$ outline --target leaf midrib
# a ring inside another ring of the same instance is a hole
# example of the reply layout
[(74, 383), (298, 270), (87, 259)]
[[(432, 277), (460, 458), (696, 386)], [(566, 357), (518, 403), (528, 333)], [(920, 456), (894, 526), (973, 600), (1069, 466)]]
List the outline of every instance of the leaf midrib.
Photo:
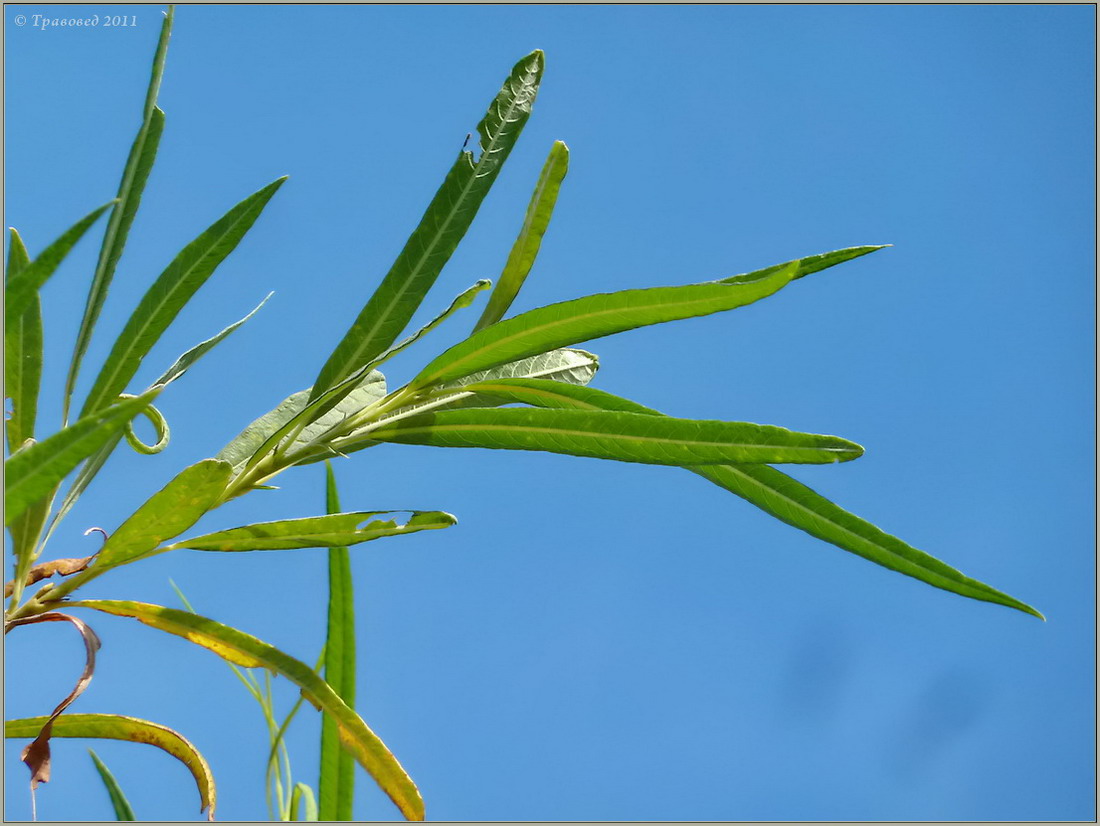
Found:
[[(608, 433), (566, 429), (543, 426), (497, 424), (445, 424), (407, 427), (399, 426), (390, 428), (391, 432), (402, 433), (428, 433), (446, 431), (504, 431), (512, 433), (543, 433), (571, 437), (575, 436), (593, 439), (607, 439), (628, 442), (650, 442), (676, 446), (705, 447), (765, 448), (776, 448), (844, 453), (852, 453), (856, 452), (853, 448), (808, 446), (762, 443), (719, 442), (702, 440), (689, 440), (648, 436), (639, 436), (617, 433)], [(384, 440), (384, 436), (378, 436), (384, 428), (370, 433), (375, 439)]]

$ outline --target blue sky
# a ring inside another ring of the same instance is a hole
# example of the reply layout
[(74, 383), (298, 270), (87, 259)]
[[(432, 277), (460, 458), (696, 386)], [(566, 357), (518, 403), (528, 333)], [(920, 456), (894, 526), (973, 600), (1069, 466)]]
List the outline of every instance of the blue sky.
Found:
[[(345, 509), (440, 508), (458, 515), (458, 527), (363, 545), (354, 552), (360, 649), (358, 710), (411, 772), (435, 820), (1092, 820), (1094, 812), (1094, 8), (1090, 6), (850, 6), (317, 6), (184, 6), (178, 10), (160, 102), (168, 117), (160, 154), (90, 351), (81, 393), (145, 287), (179, 249), (238, 200), (285, 173), (291, 176), (252, 231), (147, 358), (135, 387), (153, 380), (178, 354), (276, 293), (264, 310), (161, 397), (173, 444), (155, 458), (120, 452), (57, 533), (49, 556), (90, 554), (89, 525), (111, 529), (184, 466), (214, 454), (247, 423), (311, 381), (396, 254), (514, 61), (542, 47), (548, 66), (533, 117), (476, 221), (417, 318), (426, 320), (476, 279), (498, 275), (551, 141), (567, 141), (572, 164), (540, 257), (514, 310), (621, 288), (700, 282), (858, 243), (893, 243), (893, 248), (808, 278), (749, 308), (592, 342), (603, 365), (594, 385), (678, 416), (752, 421), (853, 438), (868, 450), (856, 463), (795, 469), (792, 475), (888, 531), (1044, 611), (1048, 622), (930, 588), (808, 537), (683, 471), (542, 454), (384, 446), (336, 465)], [(158, 6), (5, 6), (6, 216), (35, 253), (80, 216), (113, 196), (139, 114), (161, 14)], [(89, 616), (104, 642), (94, 682), (72, 710), (125, 713), (174, 726), (204, 751), (219, 782), (219, 820), (262, 818), (264, 727), (250, 699), (213, 654), (130, 622)], [(259, 554), (170, 553), (95, 581), (87, 595), (178, 605), (169, 578), (204, 612), (313, 662), (323, 639), (325, 552), (315, 550)], [(80, 672), (80, 645), (68, 627), (22, 628), (7, 640), (7, 716), (47, 714)], [(94, 743), (144, 819), (197, 818), (196, 793), (177, 762), (138, 745)], [(42, 421), (57, 421), (61, 383), (99, 244), (84, 241), (45, 288), (47, 345)], [(43, 820), (108, 818), (110, 808), (80, 741), (54, 741), (54, 780), (38, 794)], [(322, 471), (317, 465), (284, 473), (280, 492), (238, 500), (199, 523), (210, 529), (323, 511)], [(470, 329), (476, 308), (388, 366), (392, 386)], [(15, 15), (136, 14), (136, 27), (40, 30)], [(309, 710), (290, 733), (297, 778), (314, 784), (318, 718)], [(7, 745), (6, 817), (29, 815), (18, 743)], [(356, 816), (388, 820), (397, 814), (361, 773)], [(280, 685), (284, 709), (297, 692)]]

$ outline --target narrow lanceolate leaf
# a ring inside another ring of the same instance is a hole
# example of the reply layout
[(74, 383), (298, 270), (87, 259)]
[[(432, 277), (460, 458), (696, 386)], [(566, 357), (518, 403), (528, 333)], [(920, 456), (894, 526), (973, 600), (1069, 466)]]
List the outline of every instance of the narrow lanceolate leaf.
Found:
[[(348, 546), (336, 546), (328, 550), (329, 594), (327, 616), (327, 631), (324, 652), (324, 678), (349, 708), (355, 708), (356, 678), (356, 651), (353, 583)], [(326, 821), (349, 821), (353, 819), (354, 763), (351, 755), (341, 747), (337, 723), (329, 715), (322, 720), (317, 820)], [(340, 514), (340, 503), (334, 474), (330, 464), (326, 463), (326, 509), (329, 514)]]
[(89, 748), (89, 754), (102, 781), (108, 793), (117, 821), (135, 821), (136, 817), (130, 804), (113, 774), (93, 750)]
[(682, 286), (632, 290), (589, 296), (536, 309), (483, 329), (443, 353), (426, 366), (410, 385), (416, 388), (430, 386), (529, 355), (649, 325), (711, 314), (744, 306), (775, 293), (796, 277), (815, 272), (882, 247), (857, 247), (793, 261), (718, 281)]
[(154, 390), (134, 398), (127, 399), (80, 420), (43, 441), (26, 446), (8, 458), (5, 463), (5, 522), (8, 526), (27, 508), (46, 495), (71, 471), (82, 461), (95, 452), (115, 434), (120, 433), (126, 424), (154, 399), (159, 390)]
[(482, 315), (472, 331), (475, 332), (500, 320), (511, 305), (532, 268), (551, 218), (562, 182), (568, 170), (569, 150), (564, 142), (555, 141), (542, 170), (527, 210), (523, 224), (507, 260), (501, 276)]
[(315, 674), (308, 665), (245, 633), (201, 616), (160, 606), (128, 601), (87, 600), (71, 602), (68, 606), (90, 608), (118, 616), (131, 617), (159, 630), (180, 636), (209, 649), (232, 662), (250, 667), (262, 667), (285, 677), (300, 688), (314, 705), (335, 719), (339, 727), (341, 740), (408, 820), (422, 820), (424, 816), (423, 802), (417, 788), (393, 755), (357, 714), (347, 706), (326, 682)]
[(724, 311), (747, 305), (776, 292), (789, 282), (796, 268), (790, 266), (764, 277), (739, 281), (730, 280), (683, 286), (632, 290), (589, 296), (536, 309), (487, 327), (449, 349), (428, 364), (410, 384), (414, 388), (428, 387), (535, 354), (644, 326)]
[[(110, 714), (67, 714), (55, 719), (53, 727), (53, 737), (109, 739), (154, 745), (182, 762), (195, 780), (200, 796), (202, 809), (209, 809), (208, 817), (212, 820), (216, 801), (215, 784), (208, 764), (191, 743), (170, 728), (141, 719)], [(42, 716), (5, 721), (5, 738), (34, 738), (50, 718)]]
[(180, 377), (197, 361), (214, 347), (246, 322), (261, 309), (274, 293), (269, 293), (255, 308), (244, 317), (228, 326), (211, 338), (201, 342), (182, 354), (171, 367), (154, 382), (152, 386), (165, 386)]
[(781, 521), (887, 568), (915, 578), (934, 586), (966, 597), (1008, 606), (1043, 619), (1042, 614), (1030, 606), (984, 583), (966, 576), (958, 570), (890, 535), (868, 522), (846, 511), (800, 482), (775, 469), (762, 465), (738, 465), (689, 468), (701, 476), (750, 502)]
[[(936, 558), (883, 531), (871, 523), (847, 511), (779, 470), (760, 464), (688, 466), (691, 471), (737, 495), (778, 519), (813, 536), (889, 569), (902, 573), (944, 590), (975, 599), (1008, 606), (1041, 618), (1041, 614), (1032, 607), (979, 581), (970, 578)], [(469, 389), (508, 402), (518, 402), (554, 408), (623, 411), (660, 416), (658, 412), (629, 400), (598, 390), (530, 380), (505, 379), (485, 382)]]
[(640, 414), (540, 409), (481, 409), (477, 408), (415, 415), (371, 430), (369, 436), (376, 441), (449, 447), (473, 447), (541, 451), (641, 463), (669, 465), (756, 462), (830, 463), (858, 458), (863, 453), (861, 446), (837, 437), (789, 431), (779, 427), (747, 423), (678, 419)]
[(235, 248), (254, 223), (272, 196), (285, 181), (284, 176), (240, 202), (181, 251), (149, 289), (133, 313), (113, 347), (95, 382), (83, 409), (84, 414), (97, 410), (111, 403), (126, 387), (137, 371), (144, 357), (183, 308), (219, 265)]
[[(14, 453), (24, 441), (34, 436), (42, 365), (43, 343), (41, 312), (38, 294), (34, 293), (27, 309), (4, 330), (5, 354), (5, 393), (11, 402), (11, 414), (6, 423), (6, 435), (10, 453)], [(52, 497), (45, 495), (27, 508), (10, 526), (13, 554), (17, 560), (22, 560), (21, 570), (29, 566), (34, 547), (48, 514)], [(11, 229), (9, 252), (5, 280), (9, 281), (14, 274), (30, 264), (29, 256), (21, 238), (15, 229)]]
[(208, 458), (186, 468), (155, 494), (109, 536), (89, 569), (60, 584), (55, 592), (58, 597), (66, 595), (90, 580), (114, 568), (137, 560), (148, 555), (168, 539), (173, 538), (189, 528), (216, 505), (230, 478), (231, 468), (228, 463)]
[[(6, 434), (10, 453), (15, 451), (26, 439), (34, 436), (42, 362), (43, 339), (40, 302), (36, 291), (24, 312), (7, 325), (4, 334), (5, 395), (11, 402), (11, 412), (6, 424)], [(29, 265), (30, 261), (26, 248), (16, 230), (11, 228), (5, 281), (10, 282), (12, 276)]]
[(402, 332), (465, 234), (529, 117), (543, 72), (544, 58), (542, 51), (535, 51), (518, 62), (477, 128), (481, 154), (476, 160), (472, 152), (463, 150), (390, 270), (322, 369), (314, 385), (312, 398), (316, 398), (370, 362), (389, 347)]
[(109, 219), (76, 341), (67, 377), (63, 400), (63, 417), (67, 422), (70, 403), (82, 360), (89, 344), (118, 262), (125, 246), (129, 231), (137, 212), (145, 185), (155, 160), (166, 116), (156, 105), (164, 69), (168, 45), (174, 18), (174, 6), (170, 5), (162, 25), (153, 60), (151, 74), (143, 107), (141, 123), (127, 159), (119, 186), (116, 206)]
[(111, 206), (112, 202), (94, 210), (75, 224), (41, 253), (31, 262), (17, 271), (12, 272), (5, 285), (5, 324), (9, 326), (16, 323), (35, 299), (42, 286), (54, 272), (75, 245), (100, 216)]
[(412, 515), (403, 525), (392, 519), (378, 519), (374, 518), (394, 511), (378, 512), (354, 512), (253, 524), (183, 540), (170, 546), (164, 550), (187, 548), (198, 550), (227, 552), (234, 551), (275, 550), (348, 546), (380, 538), (448, 527), (456, 524), (455, 516), (442, 512), (409, 511)]

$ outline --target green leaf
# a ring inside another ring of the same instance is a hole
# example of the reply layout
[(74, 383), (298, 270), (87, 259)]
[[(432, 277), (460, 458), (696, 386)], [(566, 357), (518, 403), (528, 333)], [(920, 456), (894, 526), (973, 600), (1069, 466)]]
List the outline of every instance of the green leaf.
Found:
[[(884, 532), (871, 523), (843, 509), (803, 484), (776, 469), (760, 464), (689, 466), (691, 471), (744, 499), (774, 517), (813, 536), (889, 569), (902, 573), (944, 590), (971, 598), (1003, 605), (1043, 618), (1034, 608), (979, 581), (970, 578), (936, 558)], [(497, 380), (484, 382), (469, 389), (510, 402), (519, 402), (554, 408), (624, 411), (659, 416), (663, 414), (629, 400), (592, 388), (574, 387), (541, 381), (523, 380)]]
[(246, 322), (261, 309), (274, 293), (269, 293), (254, 309), (241, 319), (228, 326), (211, 338), (203, 341), (191, 348), (179, 357), (173, 365), (153, 383), (153, 386), (165, 386), (179, 378), (198, 360), (220, 342)]
[(669, 465), (722, 463), (731, 461), (762, 462), (830, 463), (858, 458), (864, 450), (858, 445), (837, 437), (795, 432), (780, 427), (734, 422), (677, 419), (630, 413), (537, 409), (474, 409), (419, 414), (392, 423), (386, 422), (371, 430), (368, 436), (377, 441), (449, 447), (474, 447), (522, 450), (535, 450), (622, 461)]
[(304, 783), (299, 782), (295, 784), (292, 794), (289, 820), (294, 821), (301, 820), (309, 822), (314, 822), (319, 820), (318, 806), (311, 787)]
[(208, 458), (186, 468), (149, 499), (113, 532), (104, 543), (94, 562), (87, 570), (70, 577), (55, 587), (50, 599), (60, 599), (95, 578), (115, 568), (167, 550), (158, 547), (165, 541), (179, 535), (215, 507), (229, 480), (231, 469), (227, 463)]
[[(124, 435), (128, 443), (136, 452), (147, 455), (154, 455), (163, 451), (167, 446), (170, 440), (170, 429), (164, 416), (154, 405), (149, 405), (142, 411), (141, 415), (145, 416), (154, 427), (157, 441), (151, 445), (146, 444), (138, 437), (131, 421), (124, 427)], [(128, 398), (130, 394), (122, 394), (121, 398)]]
[[(5, 350), (5, 393), (12, 403), (11, 417), (6, 421), (6, 434), (10, 453), (14, 452), (28, 439), (34, 437), (42, 365), (43, 341), (40, 302), (36, 291), (27, 309), (4, 330)], [(32, 563), (33, 550), (48, 514), (52, 498), (48, 495), (39, 499), (11, 523), (12, 550), (22, 577), (16, 580), (20, 585), (12, 592), (16, 604), (20, 598), (26, 571)], [(6, 281), (30, 264), (29, 256), (21, 238), (15, 229), (11, 229), (10, 243), (6, 271)]]
[[(7, 326), (4, 332), (5, 350), (5, 394), (12, 402), (11, 416), (6, 423), (6, 433), (10, 452), (14, 452), (26, 439), (34, 436), (42, 363), (43, 339), (41, 311), (38, 293), (34, 292), (26, 309)], [(25, 245), (15, 229), (11, 229), (5, 281), (10, 281), (14, 274), (28, 267), (30, 261)]]
[(342, 701), (332, 688), (305, 664), (248, 634), (201, 616), (160, 606), (130, 601), (85, 600), (69, 603), (69, 607), (90, 608), (117, 616), (132, 617), (159, 630), (183, 637), (218, 654), (222, 658), (246, 667), (262, 667), (285, 677), (304, 691), (314, 705), (335, 719), (340, 729), (341, 740), (408, 820), (422, 820), (424, 816), (423, 802), (417, 788), (393, 755), (357, 714)]
[(108, 792), (117, 821), (137, 821), (130, 804), (112, 773), (93, 750), (89, 749), (89, 754)]
[(887, 245), (862, 245), (814, 255), (801, 258), (768, 267), (753, 274), (764, 276), (769, 275), (791, 265), (796, 265), (797, 269), (793, 277), (792, 281), (845, 262), (891, 246)]
[(785, 286), (793, 275), (794, 267), (789, 267), (767, 277), (747, 282), (714, 282), (676, 287), (641, 289), (594, 295), (535, 309), (485, 328), (449, 349), (429, 363), (409, 385), (415, 389), (447, 382), (463, 376), (553, 349), (648, 325), (708, 314), (743, 306), (770, 295)]
[[(216, 804), (216, 789), (210, 768), (202, 756), (189, 741), (170, 728), (137, 718), (108, 714), (80, 714), (68, 713), (55, 718), (52, 730), (52, 737), (109, 739), (148, 744), (158, 747), (183, 763), (195, 780), (201, 798), (201, 810), (209, 809), (208, 816), (212, 820)], [(5, 721), (5, 738), (35, 738), (49, 719), (45, 716)]]
[(434, 399), (446, 399), (448, 407), (493, 406), (500, 402), (492, 402), (484, 398), (472, 388), (480, 383), (497, 379), (527, 378), (578, 385), (587, 385), (594, 377), (599, 367), (598, 356), (583, 350), (572, 348), (563, 348), (494, 367), (468, 375), (438, 387), (429, 398)]
[[(349, 708), (355, 708), (356, 678), (356, 653), (354, 603), (354, 591), (349, 552), (347, 546), (336, 546), (328, 550), (329, 594), (327, 614), (327, 632), (324, 653), (324, 678)], [(326, 716), (322, 721), (317, 819), (325, 821), (353, 821), (354, 765), (351, 756), (340, 745), (338, 727), (331, 717)], [(335, 478), (330, 464), (326, 462), (326, 509), (329, 514), (340, 513), (340, 505)]]
[(174, 5), (169, 5), (160, 33), (152, 64), (151, 74), (143, 107), (142, 121), (125, 164), (117, 195), (117, 205), (111, 214), (101, 247), (96, 269), (92, 280), (67, 377), (63, 399), (63, 420), (67, 422), (71, 400), (83, 357), (89, 344), (116, 268), (141, 201), (143, 190), (155, 160), (166, 116), (156, 105), (164, 69), (168, 45), (174, 18)]
[(477, 128), (482, 152), (477, 161), (470, 151), (462, 151), (393, 265), (348, 332), (325, 363), (313, 387), (313, 400), (373, 360), (394, 342), (407, 325), (469, 227), (529, 117), (544, 67), (543, 52), (535, 51), (518, 62)]
[(631, 290), (589, 296), (536, 309), (485, 328), (447, 350), (426, 366), (409, 386), (421, 388), (447, 381), (530, 355), (648, 325), (706, 315), (747, 305), (775, 293), (803, 271), (804, 261), (808, 271), (816, 271), (881, 247), (859, 247), (813, 257), (718, 281), (682, 286)]
[(31, 263), (12, 273), (6, 281), (5, 292), (5, 325), (10, 326), (18, 324), (21, 317), (36, 299), (38, 292), (79, 240), (95, 222), (114, 202), (111, 202), (94, 210), (75, 224), (34, 259)]
[(71, 471), (82, 461), (97, 450), (154, 399), (159, 389), (131, 399), (127, 399), (80, 420), (43, 441), (28, 445), (11, 455), (5, 462), (5, 522), (8, 526), (27, 508), (46, 495)]
[(399, 524), (394, 520), (382, 520), (373, 518), (396, 511), (354, 512), (252, 524), (180, 541), (163, 550), (172, 550), (184, 548), (208, 551), (234, 551), (276, 550), (348, 546), (380, 538), (448, 527), (456, 523), (456, 518), (447, 513), (435, 511), (427, 512), (409, 511), (412, 515), (405, 524)]
[(555, 141), (542, 170), (527, 210), (523, 224), (507, 260), (500, 279), (482, 315), (472, 331), (475, 332), (500, 320), (511, 305), (531, 270), (549, 224), (563, 180), (568, 171), (569, 149), (563, 141)]
[(112, 348), (83, 407), (83, 415), (104, 407), (122, 393), (139, 368), (142, 360), (182, 309), (220, 264), (235, 248), (254, 223), (272, 196), (285, 181), (282, 177), (240, 202), (181, 251), (147, 291)]

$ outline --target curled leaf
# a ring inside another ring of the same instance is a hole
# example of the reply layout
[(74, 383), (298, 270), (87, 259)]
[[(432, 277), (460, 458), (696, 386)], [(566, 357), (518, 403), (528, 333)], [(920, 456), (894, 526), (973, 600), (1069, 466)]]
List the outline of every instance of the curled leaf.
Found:
[(71, 692), (57, 706), (46, 720), (35, 739), (22, 751), (21, 758), (31, 771), (30, 787), (33, 792), (39, 784), (50, 781), (51, 772), (49, 740), (52, 735), (52, 729), (55, 721), (64, 711), (86, 688), (94, 674), (96, 653), (101, 645), (99, 638), (89, 626), (78, 618), (65, 614), (52, 612), (13, 621), (8, 624), (8, 628), (51, 621), (71, 622), (79, 631), (85, 644), (86, 656), (85, 666), (79, 679)]

